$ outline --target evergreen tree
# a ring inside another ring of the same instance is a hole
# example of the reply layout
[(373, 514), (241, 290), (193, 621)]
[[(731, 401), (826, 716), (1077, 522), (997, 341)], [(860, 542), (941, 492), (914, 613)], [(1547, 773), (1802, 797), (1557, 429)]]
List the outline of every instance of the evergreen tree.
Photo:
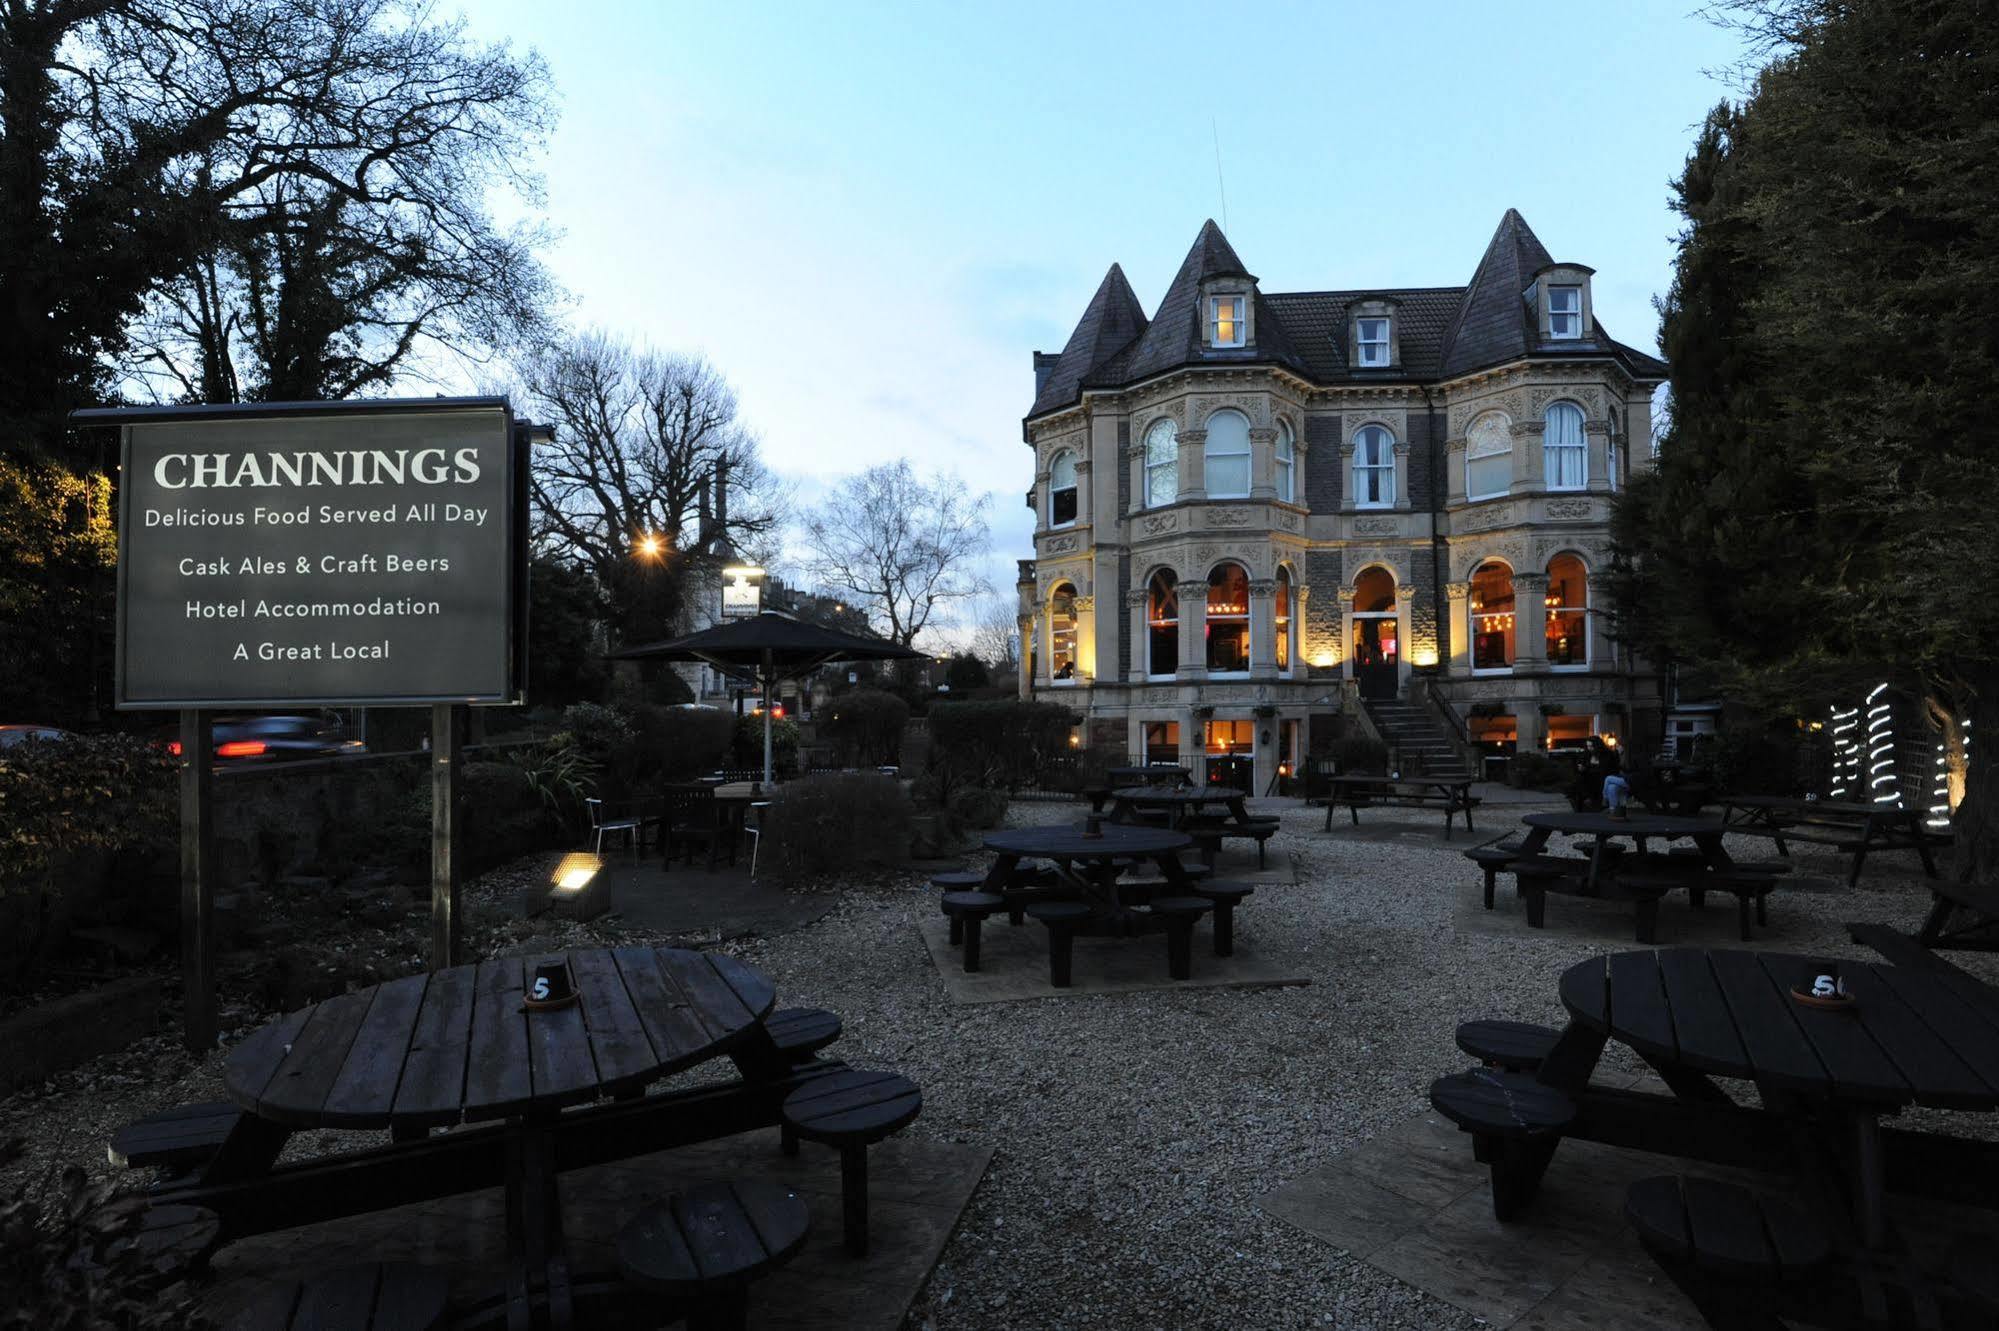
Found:
[(1745, 0), (1733, 13), (1772, 54), (1744, 103), (1711, 114), (1675, 191), (1685, 222), (1674, 286), (1662, 306), (1664, 347), (1673, 366), (1673, 408), (1656, 475), (1633, 487), (1616, 520), (1627, 637), (1753, 706), (1808, 712), (1836, 694), (1885, 677), (1920, 694), (1943, 733), (1958, 792), (1959, 874), (1991, 881), (1999, 874), (1999, 774), (1989, 744), (1966, 755), (1962, 719), (1980, 717), (1972, 733), (1999, 734), (1999, 602), (1980, 585), (1999, 562), (1999, 460), (1990, 391), (1999, 374), (1999, 8), (1973, 0)]

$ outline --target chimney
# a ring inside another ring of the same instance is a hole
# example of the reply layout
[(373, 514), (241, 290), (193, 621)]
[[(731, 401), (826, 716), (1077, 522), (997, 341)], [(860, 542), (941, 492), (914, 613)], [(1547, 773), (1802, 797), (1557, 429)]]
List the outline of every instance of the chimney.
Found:
[(1060, 358), (1058, 354), (1051, 354), (1034, 351), (1033, 362), (1035, 378), (1035, 392), (1037, 399), (1044, 390), (1046, 382)]
[(728, 514), (728, 480), (729, 462), (724, 459), (717, 462), (715, 477), (715, 528), (717, 537), (727, 538)]
[(698, 491), (697, 507), (698, 517), (696, 543), (697, 547), (705, 546), (712, 533), (712, 524), (710, 500), (710, 482), (704, 478), (700, 484)]

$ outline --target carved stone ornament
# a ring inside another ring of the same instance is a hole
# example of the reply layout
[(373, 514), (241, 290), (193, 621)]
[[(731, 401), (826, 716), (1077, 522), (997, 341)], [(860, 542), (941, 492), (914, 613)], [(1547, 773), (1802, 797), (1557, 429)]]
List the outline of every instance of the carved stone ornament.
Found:
[(1125, 593), (1125, 602), (1128, 608), (1135, 610), (1141, 610), (1147, 607), (1149, 600), (1149, 591), (1143, 588), (1128, 589)]
[(1445, 584), (1445, 589), (1448, 600), (1454, 603), (1467, 601), (1471, 590), (1469, 581), (1452, 581)]
[(1360, 536), (1394, 535), (1400, 531), (1400, 523), (1398, 519), (1382, 517), (1365, 517), (1354, 519), (1352, 526), (1353, 533)]
[(1205, 518), (1205, 525), (1211, 528), (1249, 527), (1255, 515), (1252, 510), (1245, 508), (1208, 509)]
[(1293, 587), (1293, 597), (1301, 608), (1310, 598), (1312, 591), (1312, 586), (1308, 584), (1298, 584)]
[(1275, 517), (1276, 526), (1288, 531), (1299, 531), (1301, 524), (1301, 519), (1298, 514), (1279, 510)]
[(1175, 513), (1142, 517), (1139, 524), (1143, 535), (1156, 536), (1172, 532), (1178, 529), (1179, 515)]
[(1516, 592), (1527, 593), (1545, 593), (1548, 582), (1546, 573), (1516, 571), (1513, 577), (1513, 584)]
[(1094, 611), (1095, 605), (1095, 596), (1074, 596), (1072, 603), (1075, 610), (1079, 613), (1089, 613)]
[(1500, 504), (1486, 507), (1457, 517), (1453, 524), (1454, 532), (1462, 534), (1480, 533), (1511, 525), (1515, 520), (1513, 507), (1509, 504)]
[(1544, 504), (1544, 514), (1551, 519), (1588, 519), (1593, 515), (1594, 507), (1590, 500), (1578, 498), (1550, 499)]
[(1041, 546), (1042, 553), (1046, 555), (1060, 554), (1076, 550), (1080, 543), (1080, 538), (1072, 535), (1044, 539)]
[(1277, 584), (1275, 579), (1253, 581), (1249, 583), (1248, 589), (1251, 596), (1259, 598), (1274, 598), (1276, 592)]
[(1416, 595), (1417, 588), (1411, 583), (1399, 583), (1396, 588), (1396, 599), (1400, 602), (1405, 604), (1412, 603)]

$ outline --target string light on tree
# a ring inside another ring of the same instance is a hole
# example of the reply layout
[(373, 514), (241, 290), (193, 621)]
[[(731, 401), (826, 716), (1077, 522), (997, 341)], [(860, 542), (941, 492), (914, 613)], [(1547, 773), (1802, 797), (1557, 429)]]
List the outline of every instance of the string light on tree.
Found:
[(1841, 709), (1834, 705), (1831, 710), (1833, 756), (1830, 798), (1837, 800), (1853, 793), (1859, 774), (1860, 748), (1857, 732), (1860, 722), (1859, 708)]
[(1868, 793), (1875, 803), (1899, 803), (1895, 763), (1891, 705), (1886, 701), (1878, 701), (1888, 686), (1884, 683), (1876, 686), (1866, 697), (1867, 714), (1866, 741), (1868, 764)]

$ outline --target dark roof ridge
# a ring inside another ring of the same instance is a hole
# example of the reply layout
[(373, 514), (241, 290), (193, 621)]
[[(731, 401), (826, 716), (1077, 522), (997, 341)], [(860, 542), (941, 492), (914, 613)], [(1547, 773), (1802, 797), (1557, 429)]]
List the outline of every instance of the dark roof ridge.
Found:
[(1144, 334), (1147, 324), (1144, 311), (1118, 263), (1112, 263), (1042, 385), (1030, 414), (1034, 415), (1068, 404), (1079, 396), (1082, 383), (1095, 371)]

